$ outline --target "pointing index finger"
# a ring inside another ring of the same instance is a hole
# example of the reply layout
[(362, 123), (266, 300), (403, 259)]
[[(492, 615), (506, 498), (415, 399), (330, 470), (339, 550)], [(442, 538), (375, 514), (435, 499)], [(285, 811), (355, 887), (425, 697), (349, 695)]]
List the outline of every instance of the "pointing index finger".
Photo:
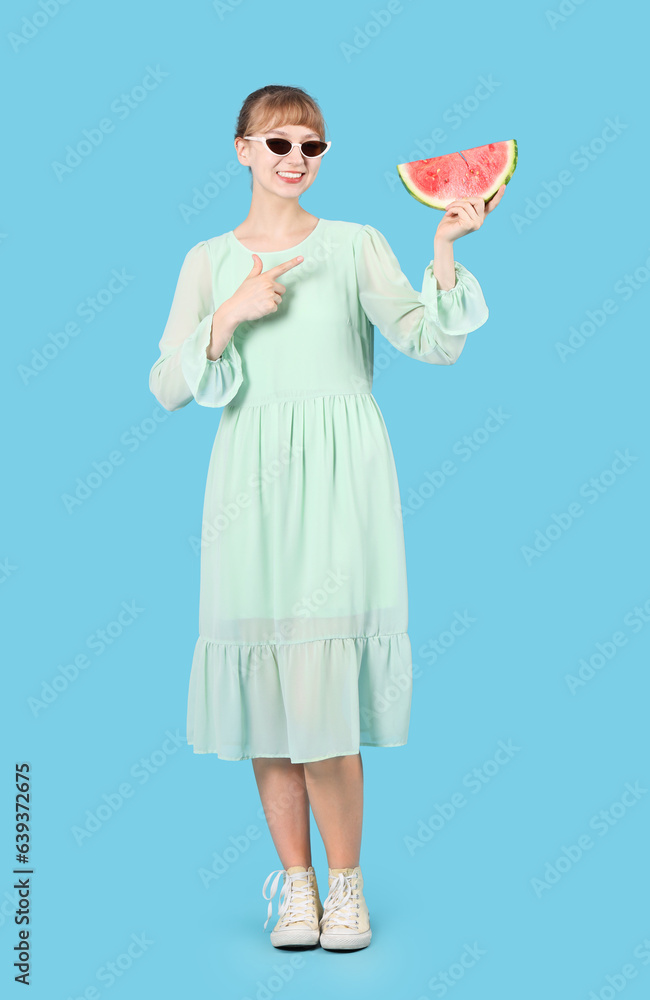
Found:
[(297, 256), (287, 261), (269, 268), (265, 273), (273, 276), (274, 277), (282, 274), (301, 263), (304, 258), (301, 256)]

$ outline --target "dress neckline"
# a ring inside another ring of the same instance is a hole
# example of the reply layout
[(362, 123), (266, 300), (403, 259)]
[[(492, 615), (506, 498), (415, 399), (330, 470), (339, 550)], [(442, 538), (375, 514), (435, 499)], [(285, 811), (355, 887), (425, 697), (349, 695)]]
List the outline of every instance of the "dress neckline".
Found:
[(255, 250), (251, 250), (247, 247), (234, 235), (234, 231), (229, 231), (227, 235), (244, 250), (249, 254), (254, 253), (260, 256), (268, 254), (288, 253), (304, 245), (314, 234), (321, 226), (323, 219), (319, 218), (316, 224), (310, 233), (300, 242), (291, 247), (278, 250), (269, 250), (263, 251)]

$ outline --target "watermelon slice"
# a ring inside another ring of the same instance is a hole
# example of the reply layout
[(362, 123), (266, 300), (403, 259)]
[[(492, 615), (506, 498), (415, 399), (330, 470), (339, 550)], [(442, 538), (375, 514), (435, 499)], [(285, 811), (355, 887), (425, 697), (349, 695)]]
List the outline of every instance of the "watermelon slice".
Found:
[(450, 202), (460, 199), (481, 196), (486, 203), (498, 190), (501, 185), (508, 183), (514, 172), (517, 161), (517, 140), (506, 140), (427, 159), (412, 161), (397, 165), (398, 174), (409, 193), (419, 201), (433, 208), (445, 210)]

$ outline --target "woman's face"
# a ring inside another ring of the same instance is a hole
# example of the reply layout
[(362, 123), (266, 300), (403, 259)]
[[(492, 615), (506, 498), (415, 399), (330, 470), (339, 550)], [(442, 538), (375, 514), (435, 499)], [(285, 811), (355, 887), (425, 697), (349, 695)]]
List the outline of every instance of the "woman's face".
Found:
[[(236, 145), (239, 161), (252, 169), (253, 183), (278, 196), (286, 198), (298, 198), (313, 182), (318, 174), (322, 157), (305, 157), (298, 146), (294, 146), (290, 152), (282, 157), (275, 155), (266, 147), (265, 143), (237, 138)], [(302, 142), (308, 139), (321, 139), (320, 135), (305, 126), (277, 124), (277, 128), (265, 127), (260, 131), (253, 131), (247, 134), (264, 137), (279, 137), (288, 139), (292, 142)], [(300, 175), (283, 179), (283, 174)]]

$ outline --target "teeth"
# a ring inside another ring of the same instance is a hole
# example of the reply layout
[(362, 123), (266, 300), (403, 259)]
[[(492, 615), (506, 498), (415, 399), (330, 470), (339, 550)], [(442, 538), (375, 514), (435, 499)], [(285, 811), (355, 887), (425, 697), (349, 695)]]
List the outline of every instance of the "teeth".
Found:
[(302, 174), (298, 172), (278, 172), (280, 176), (294, 177), (298, 177), (303, 175)]

